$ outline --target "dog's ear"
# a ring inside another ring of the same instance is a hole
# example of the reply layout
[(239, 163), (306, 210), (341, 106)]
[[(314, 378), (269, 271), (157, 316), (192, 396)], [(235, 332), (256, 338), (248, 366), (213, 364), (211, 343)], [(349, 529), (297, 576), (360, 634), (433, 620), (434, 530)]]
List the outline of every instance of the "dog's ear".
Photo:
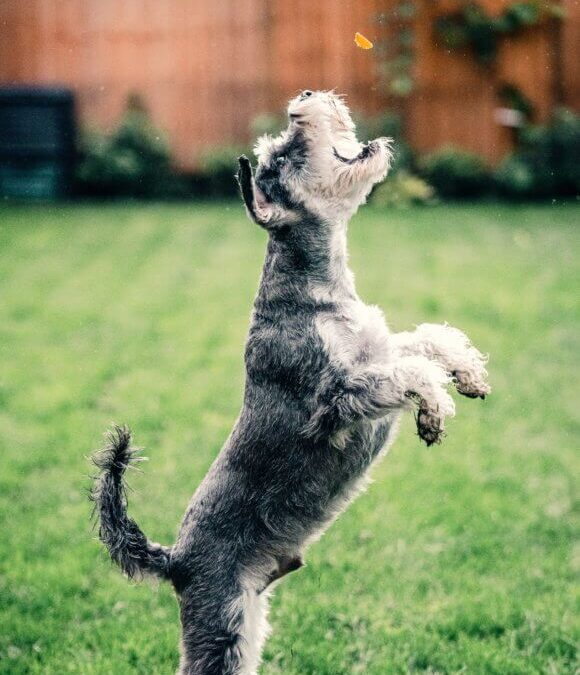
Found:
[(244, 154), (238, 158), (239, 168), (236, 177), (240, 187), (242, 197), (249, 217), (256, 223), (267, 230), (273, 230), (293, 219), (293, 215), (280, 206), (276, 204), (269, 203), (256, 185), (254, 179), (250, 161)]

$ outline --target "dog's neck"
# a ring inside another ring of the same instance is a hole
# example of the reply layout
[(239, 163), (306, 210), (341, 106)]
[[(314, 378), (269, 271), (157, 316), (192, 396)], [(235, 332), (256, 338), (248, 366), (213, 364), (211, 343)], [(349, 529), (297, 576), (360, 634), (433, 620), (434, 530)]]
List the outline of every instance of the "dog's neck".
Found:
[(281, 238), (271, 237), (268, 244), (261, 280), (254, 307), (261, 315), (276, 314), (282, 309), (287, 312), (292, 308), (298, 311), (311, 310), (348, 300), (357, 299), (353, 275), (348, 266), (347, 236), (347, 221), (344, 219), (333, 223), (311, 222), (306, 221)]

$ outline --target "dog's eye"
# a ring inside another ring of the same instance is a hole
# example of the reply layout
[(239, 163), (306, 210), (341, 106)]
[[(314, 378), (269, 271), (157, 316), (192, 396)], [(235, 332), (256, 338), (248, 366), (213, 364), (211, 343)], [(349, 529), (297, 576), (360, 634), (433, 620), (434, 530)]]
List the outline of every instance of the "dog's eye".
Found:
[(280, 155), (282, 156), (277, 157), (276, 162), (276, 163), (280, 166), (286, 163), (287, 159), (286, 156)]

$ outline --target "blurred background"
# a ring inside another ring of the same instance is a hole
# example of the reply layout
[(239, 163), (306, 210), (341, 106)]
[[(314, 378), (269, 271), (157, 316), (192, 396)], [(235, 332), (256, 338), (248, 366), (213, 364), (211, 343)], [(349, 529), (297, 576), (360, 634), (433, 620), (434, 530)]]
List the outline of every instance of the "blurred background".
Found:
[[(360, 121), (360, 136), (392, 134), (398, 140), (398, 170), (421, 177), (425, 184), (401, 179), (389, 190), (418, 201), (432, 194), (427, 184), (442, 196), (475, 196), (492, 191), (514, 197), (576, 194), (579, 185), (570, 157), (579, 150), (577, 115), (580, 104), (580, 6), (577, 0), (355, 0), (280, 1), (270, 0), (218, 0), (211, 2), (137, 0), (92, 2), (88, 0), (3, 0), (0, 4), (0, 170), (0, 191), (9, 196), (33, 196), (54, 189), (79, 195), (156, 197), (235, 194), (231, 178), (232, 158), (260, 133), (279, 130), (287, 100), (302, 89), (330, 88), (345, 94)], [(371, 51), (358, 50), (352, 39), (358, 30), (375, 44)], [(59, 167), (45, 160), (58, 152), (65, 164)]]
[[(362, 140), (386, 134), (395, 138), (396, 165), (349, 225), (349, 253), (361, 298), (383, 308), (393, 331), (446, 321), (464, 330), (489, 358), (491, 397), (476, 402), (457, 397), (457, 412), (440, 447), (422, 447), (409, 414), (389, 455), (373, 472), (373, 484), (308, 552), (308, 566), (279, 585), (272, 599), (272, 633), (264, 654), (263, 675), (445, 675), (454, 673), (529, 675), (578, 673), (580, 547), (578, 361), (580, 350), (580, 58), (580, 2), (569, 0), (0, 0), (0, 675), (126, 675), (175, 673), (179, 627), (175, 597), (169, 585), (131, 584), (111, 564), (90, 525), (90, 456), (112, 421), (131, 425), (150, 459), (144, 472), (130, 476), (130, 513), (153, 540), (171, 544), (186, 504), (231, 431), (244, 391), (243, 353), (251, 306), (264, 257), (265, 232), (248, 222), (233, 177), (239, 152), (249, 153), (256, 135), (285, 127), (285, 103), (302, 89), (332, 88), (347, 95)], [(356, 30), (371, 39), (375, 48), (364, 52), (353, 43)]]

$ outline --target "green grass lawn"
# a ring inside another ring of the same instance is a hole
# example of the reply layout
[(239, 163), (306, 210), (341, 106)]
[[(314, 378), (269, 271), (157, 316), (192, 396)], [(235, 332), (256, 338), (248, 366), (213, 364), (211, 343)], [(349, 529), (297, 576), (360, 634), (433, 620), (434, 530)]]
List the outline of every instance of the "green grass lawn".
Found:
[[(483, 206), (457, 206), (386, 213), (367, 206), (353, 221), (350, 232), (351, 258), (362, 297), (383, 307), (394, 330), (407, 329), (422, 321), (448, 322), (465, 330), (489, 358), (493, 395), (484, 402), (461, 399), (443, 444), (427, 450), (416, 437), (412, 419), (407, 419), (389, 456), (374, 471), (374, 483), (307, 554), (308, 567), (284, 581), (275, 592), (270, 619), (274, 630), (266, 649), (262, 673), (292, 675), (380, 675), (392, 673), (573, 673), (575, 668), (580, 547), (575, 541), (574, 498), (578, 473), (580, 310), (580, 208), (576, 206)], [(88, 458), (111, 421), (130, 423), (150, 459), (143, 474), (133, 473), (130, 511), (151, 538), (171, 544), (186, 503), (227, 436), (239, 410), (243, 383), (243, 346), (265, 246), (265, 234), (247, 221), (240, 205), (178, 205), (1, 207), (0, 219), (0, 673), (172, 674), (177, 665), (178, 622), (176, 602), (168, 585), (128, 583), (109, 562), (89, 525)]]

